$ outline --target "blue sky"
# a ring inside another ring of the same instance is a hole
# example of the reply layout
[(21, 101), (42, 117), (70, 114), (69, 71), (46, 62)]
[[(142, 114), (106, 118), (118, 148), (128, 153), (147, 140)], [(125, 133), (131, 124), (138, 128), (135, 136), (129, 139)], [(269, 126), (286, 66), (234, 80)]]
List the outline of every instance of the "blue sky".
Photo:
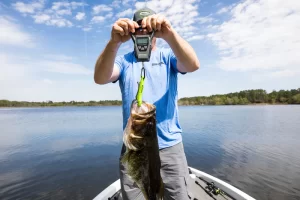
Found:
[[(240, 1), (228, 0), (224, 1), (206, 0), (167, 0), (161, 1), (155, 0), (149, 1), (121, 0), (109, 1), (69, 1), (29, 0), (23, 1), (1, 0), (0, 5), (0, 25), (1, 29), (0, 40), (0, 99), (36, 101), (68, 101), (72, 100), (81, 101), (113, 99), (122, 99), (118, 84), (96, 85), (93, 80), (94, 64), (110, 37), (111, 25), (120, 17), (132, 18), (132, 13), (137, 9), (145, 5), (164, 15), (169, 19), (175, 30), (193, 46), (201, 62), (201, 66), (198, 71), (184, 75), (179, 75), (179, 84), (178, 93), (179, 97), (203, 96), (233, 92), (249, 89), (264, 89), (269, 92), (273, 90), (300, 88), (300, 60), (299, 56), (300, 48), (300, 1), (288, 0), (283, 3), (278, 0), (250, 0)], [(119, 49), (119, 55), (132, 50), (132, 42), (128, 41)], [(164, 42), (160, 40), (157, 45), (166, 46)]]

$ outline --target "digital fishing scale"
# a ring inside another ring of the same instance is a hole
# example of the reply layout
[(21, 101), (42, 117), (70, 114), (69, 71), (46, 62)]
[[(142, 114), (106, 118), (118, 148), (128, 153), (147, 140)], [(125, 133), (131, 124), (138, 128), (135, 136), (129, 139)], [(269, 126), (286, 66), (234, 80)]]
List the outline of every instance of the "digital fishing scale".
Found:
[[(142, 95), (144, 86), (145, 74), (144, 62), (149, 62), (150, 60), (152, 45), (152, 40), (154, 35), (154, 31), (153, 30), (150, 34), (142, 35), (138, 35), (130, 34), (134, 44), (134, 48), (135, 56), (137, 60), (137, 62), (142, 62), (141, 77), (140, 82), (138, 82), (138, 90), (136, 95), (136, 99), (139, 107), (142, 103)], [(142, 29), (141, 25), (137, 30)]]
[[(152, 41), (154, 33), (154, 31), (153, 30), (150, 34), (144, 35), (138, 35), (130, 34), (134, 44), (134, 50), (136, 58), (138, 62), (148, 62), (150, 59), (151, 53)], [(141, 27), (138, 29), (142, 29)]]

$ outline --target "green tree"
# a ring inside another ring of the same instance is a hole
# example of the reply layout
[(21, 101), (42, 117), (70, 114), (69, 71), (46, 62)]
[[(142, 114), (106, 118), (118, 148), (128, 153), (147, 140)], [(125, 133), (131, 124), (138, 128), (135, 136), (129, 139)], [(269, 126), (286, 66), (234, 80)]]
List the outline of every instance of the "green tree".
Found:
[(292, 97), (292, 102), (290, 103), (295, 104), (300, 104), (300, 93), (295, 95)]

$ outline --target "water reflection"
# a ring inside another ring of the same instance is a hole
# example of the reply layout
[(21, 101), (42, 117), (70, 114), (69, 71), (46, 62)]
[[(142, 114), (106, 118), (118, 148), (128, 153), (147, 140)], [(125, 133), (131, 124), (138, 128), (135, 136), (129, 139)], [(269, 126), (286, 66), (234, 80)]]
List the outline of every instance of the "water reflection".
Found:
[(1, 182), (0, 187), (1, 195), (10, 199), (15, 199), (19, 198), (24, 199), (50, 199), (48, 197), (60, 199), (91, 199), (96, 195), (111, 182), (118, 178), (117, 162), (121, 144), (116, 145), (87, 146), (80, 148), (60, 152), (56, 152), (42, 155), (33, 154), (27, 155), (22, 154), (11, 156), (8, 162), (1, 163), (0, 170), (1, 171), (0, 178)]
[[(185, 140), (187, 148), (192, 147), (196, 145), (205, 146), (205, 148), (198, 147), (198, 157), (203, 158), (201, 162), (212, 163), (214, 165), (208, 168), (204, 167), (204, 171), (216, 176), (245, 191), (258, 199), (296, 199), (300, 197), (300, 150), (298, 147), (300, 137), (299, 135), (300, 107), (276, 107), (272, 106), (254, 107), (245, 106), (245, 107), (217, 107), (210, 108), (206, 107), (202, 108), (202, 114), (199, 110), (197, 114), (198, 121), (197, 126), (186, 130)], [(196, 150), (188, 151), (190, 164), (197, 166), (205, 166), (198, 160), (195, 161)], [(184, 122), (191, 120), (185, 118), (189, 111), (187, 108), (183, 113), (186, 112), (183, 118)], [(210, 115), (205, 111), (210, 110)], [(219, 114), (215, 115), (216, 109)], [(188, 127), (189, 123), (183, 125)], [(232, 112), (227, 112), (229, 108)]]
[[(122, 139), (122, 120), (120, 107), (68, 107), (62, 108), (0, 109), (0, 124), (1, 128), (0, 137), (0, 199), (91, 199), (112, 182), (118, 178), (118, 162)], [(209, 106), (195, 107), (180, 107), (180, 119), (183, 130), (183, 137), (185, 149), (189, 165), (218, 177), (243, 190), (258, 199), (300, 199), (300, 150), (298, 146), (300, 139), (299, 131), (300, 125), (300, 106)]]
[(0, 122), (2, 130), (0, 134), (1, 139), (0, 142), (0, 161), (12, 154), (20, 152), (25, 153), (35, 152), (44, 154), (48, 152), (57, 151), (62, 151), (81, 147), (86, 145), (117, 144), (122, 140), (121, 120), (120, 107), (83, 107), (76, 108), (70, 107), (64, 108), (41, 108), (1, 110), (0, 115)]

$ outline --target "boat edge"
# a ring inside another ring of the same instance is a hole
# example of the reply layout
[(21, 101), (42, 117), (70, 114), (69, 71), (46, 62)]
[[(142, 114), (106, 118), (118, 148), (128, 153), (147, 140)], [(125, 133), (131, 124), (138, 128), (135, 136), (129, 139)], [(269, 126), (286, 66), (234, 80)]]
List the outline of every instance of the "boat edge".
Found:
[[(238, 195), (245, 200), (257, 200), (255, 199), (249, 195), (237, 188), (222, 180), (215, 177), (204, 172), (191, 167), (189, 167), (189, 168), (193, 174), (197, 174), (203, 176), (200, 178), (203, 178), (207, 180), (205, 181), (217, 183), (218, 187), (223, 190), (230, 195), (236, 198), (236, 194)], [(231, 192), (232, 190), (232, 194)]]
[[(199, 176), (209, 182), (213, 182), (218, 184), (216, 185), (221, 189), (225, 191), (230, 195), (238, 199), (243, 198), (241, 199), (248, 200), (257, 200), (252, 197), (239, 189), (231, 185), (230, 184), (204, 172), (196, 169), (192, 167), (188, 167), (191, 171), (194, 174)], [(106, 199), (109, 195), (110, 197), (112, 196), (121, 189), (121, 186), (120, 179), (118, 179), (107, 187), (94, 198), (93, 200), (101, 200)], [(236, 196), (238, 195), (239, 197)]]
[(118, 191), (122, 188), (121, 187), (120, 179), (117, 180), (107, 187), (94, 198), (93, 200), (101, 200), (107, 198), (107, 196), (112, 196)]

